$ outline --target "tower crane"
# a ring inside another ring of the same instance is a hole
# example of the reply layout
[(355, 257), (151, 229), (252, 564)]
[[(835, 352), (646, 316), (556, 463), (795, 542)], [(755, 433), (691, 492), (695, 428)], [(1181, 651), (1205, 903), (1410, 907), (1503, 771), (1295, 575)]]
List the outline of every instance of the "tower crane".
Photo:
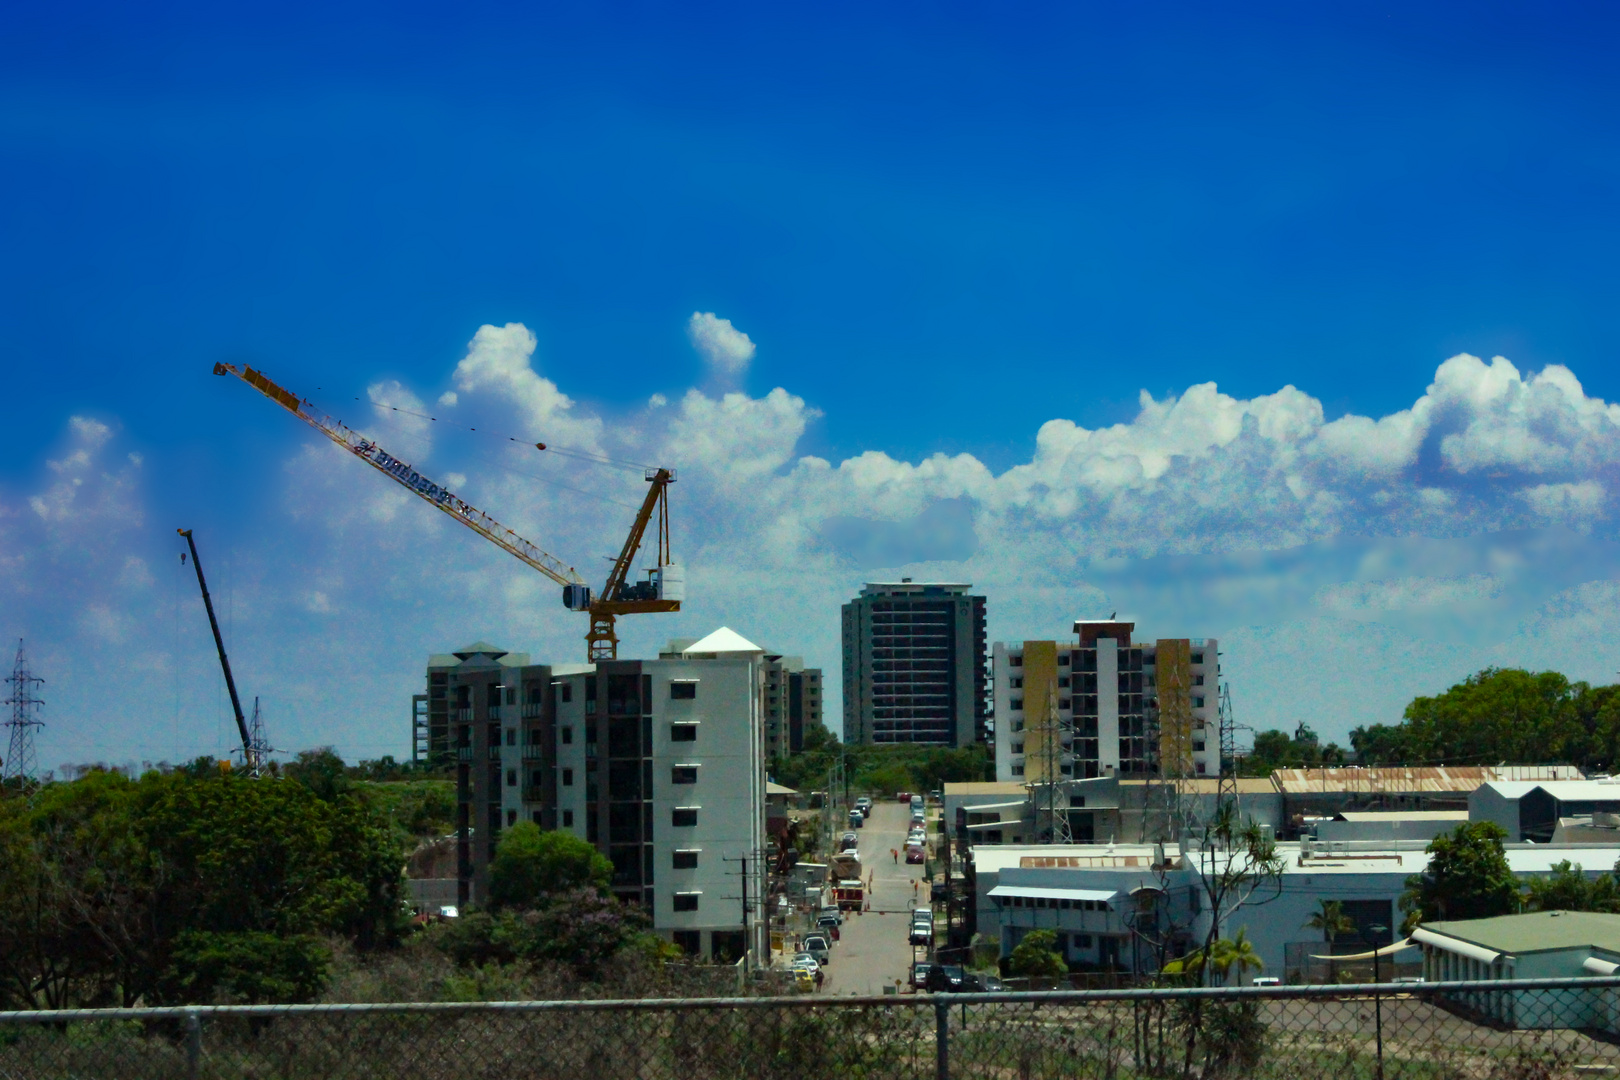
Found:
[[(667, 489), (676, 480), (674, 471), (663, 467), (646, 469), (643, 479), (651, 485), (603, 587), (595, 595), (577, 571), (422, 474), (369, 439), (249, 367), (216, 362), (213, 374), (236, 376), (364, 462), (561, 586), (565, 607), (590, 614), (586, 658), (591, 662), (617, 658), (616, 618), (623, 614), (679, 611), (684, 597), (684, 572), (671, 561)], [(656, 564), (645, 581), (629, 581), (632, 563), (655, 516), (657, 520)], [(546, 450), (545, 443), (534, 443), (539, 450)]]

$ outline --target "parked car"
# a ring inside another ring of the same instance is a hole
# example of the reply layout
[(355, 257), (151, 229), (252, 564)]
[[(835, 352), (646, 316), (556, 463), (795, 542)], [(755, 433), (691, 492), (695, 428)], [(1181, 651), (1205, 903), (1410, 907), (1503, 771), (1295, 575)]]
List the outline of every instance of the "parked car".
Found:
[(915, 946), (933, 944), (934, 930), (931, 922), (926, 924), (914, 922), (911, 926), (909, 934), (909, 942)]
[(857, 798), (855, 806), (858, 809), (865, 815), (869, 812), (873, 804), (873, 799), (869, 796), (862, 796)]
[(840, 852), (857, 849), (859, 843), (857, 834), (852, 831), (846, 831), (841, 835), (839, 848)]
[(853, 809), (849, 812), (848, 819), (848, 824), (853, 828), (861, 828), (864, 824), (864, 815), (860, 810)]
[(926, 985), (927, 976), (933, 965), (926, 961), (920, 961), (913, 964), (911, 979), (911, 985), (918, 990)]
[(796, 989), (803, 992), (814, 992), (815, 988), (814, 973), (806, 968), (793, 968), (792, 972)]
[(800, 951), (795, 956), (789, 967), (795, 970), (805, 969), (813, 974), (820, 969), (820, 963), (808, 952)]
[(960, 992), (969, 993), (980, 993), (1003, 992), (1006, 988), (1001, 979), (995, 975), (986, 973), (965, 973), (958, 988)]
[(836, 906), (823, 907), (818, 911), (817, 922), (819, 926), (840, 925), (843, 921), (843, 915), (841, 909)]
[(1280, 979), (1276, 977), (1262, 977), (1254, 977), (1251, 982), (1252, 986), (1260, 987), (1281, 985)]
[(947, 886), (942, 883), (933, 883), (930, 888), (930, 900), (935, 903), (948, 901), (950, 892)]
[(912, 795), (909, 792), (901, 791), (896, 793), (896, 800), (900, 803), (905, 804), (909, 804)]
[(905, 860), (908, 865), (920, 865), (926, 863), (926, 858), (923, 849), (919, 846), (908, 846), (906, 852), (906, 858)]
[(830, 964), (830, 944), (827, 938), (819, 934), (813, 934), (805, 937), (801, 944), (801, 949), (811, 955), (819, 964), (824, 966)]

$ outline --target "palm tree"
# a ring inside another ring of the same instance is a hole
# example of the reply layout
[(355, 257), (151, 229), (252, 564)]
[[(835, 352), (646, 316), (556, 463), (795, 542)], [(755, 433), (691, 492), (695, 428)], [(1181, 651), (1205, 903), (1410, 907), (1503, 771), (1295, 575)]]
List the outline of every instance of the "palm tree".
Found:
[(1240, 929), (1231, 940), (1223, 939), (1215, 944), (1210, 962), (1211, 966), (1219, 975), (1223, 984), (1229, 980), (1233, 968), (1237, 969), (1240, 982), (1244, 970), (1263, 970), (1263, 962), (1246, 936), (1246, 929)]
[(1334, 944), (1337, 936), (1354, 932), (1356, 928), (1354, 921), (1344, 914), (1341, 901), (1322, 899), (1319, 903), (1319, 910), (1305, 923), (1306, 927), (1321, 931), (1328, 946), (1329, 960), (1329, 982), (1336, 982), (1336, 963), (1332, 958), (1334, 954)]

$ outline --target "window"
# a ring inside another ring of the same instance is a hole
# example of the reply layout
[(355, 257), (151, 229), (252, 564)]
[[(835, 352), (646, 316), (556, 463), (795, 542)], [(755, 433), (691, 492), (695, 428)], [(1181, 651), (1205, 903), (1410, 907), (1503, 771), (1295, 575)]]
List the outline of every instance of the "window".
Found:
[(695, 849), (679, 849), (672, 852), (672, 868), (677, 869), (694, 869), (698, 868), (699, 851)]
[(671, 724), (671, 734), (670, 738), (672, 742), (695, 742), (699, 725), (690, 723)]
[(1194, 686), (1204, 686), (1204, 677), (1202, 674), (1194, 675)]
[(565, 786), (573, 786), (574, 780), (574, 771), (570, 768), (564, 768), (562, 771), (562, 784)]
[(1010, 744), (1010, 752), (1014, 754), (1024, 754), (1024, 744), (1020, 742)]
[(671, 780), (672, 784), (681, 785), (696, 784), (698, 776), (698, 765), (674, 765), (672, 769), (672, 775)]
[(1021, 677), (1011, 677), (1009, 680), (1009, 686), (1013, 689), (1022, 689), (1022, 681)]
[(506, 746), (517, 746), (517, 729), (513, 728), (509, 728), (506, 732)]
[(506, 822), (508, 826), (515, 826), (518, 812), (515, 809), (506, 811)]
[(1070, 685), (1069, 677), (1065, 676), (1058, 679), (1058, 686), (1061, 688), (1068, 688)]
[(534, 824), (542, 826), (543, 812), (539, 810), (536, 810), (531, 812), (531, 819)]
[(537, 789), (543, 786), (544, 782), (544, 775), (542, 771), (538, 770), (533, 770), (530, 775), (529, 782), (529, 786)]
[(1074, 949), (1088, 949), (1092, 947), (1092, 937), (1088, 934), (1074, 934), (1072, 938)]
[(528, 745), (537, 746), (541, 745), (542, 739), (542, 729), (538, 728), (530, 728), (528, 736)]
[(1025, 768), (1023, 764), (1016, 764), (1012, 766), (1012, 774), (1015, 776), (1023, 776), (1025, 773)]
[(1206, 748), (1205, 742), (1201, 741), (1194, 741), (1193, 746), (1193, 752), (1204, 752)]
[(1009, 657), (1009, 665), (1013, 667), (1022, 667), (1022, 654), (1014, 654)]
[(1009, 703), (1012, 710), (1022, 710), (1023, 706), (1023, 700), (1021, 696), (1019, 697), (1012, 697)]
[(506, 786), (517, 786), (517, 771), (514, 769), (509, 769), (506, 773)]
[(567, 745), (572, 744), (573, 740), (573, 731), (571, 726), (565, 726), (561, 728), (561, 740), (562, 744)]
[[(1070, 662), (1070, 654), (1067, 652), (1060, 652), (1058, 655), (1058, 664), (1061, 666), (1069, 666)], [(1067, 685), (1067, 681), (1060, 681), (1060, 685)]]
[(1204, 707), (1205, 701), (1204, 696), (1194, 696), (1193, 701), (1194, 707), (1200, 708)]
[(693, 827), (697, 825), (698, 807), (677, 807), (672, 809), (672, 827)]
[(700, 892), (676, 892), (673, 898), (673, 910), (677, 912), (693, 912), (698, 911)]
[[(670, 685), (670, 697), (674, 700), (695, 700), (697, 685), (696, 681), (672, 681)], [(692, 910), (695, 910), (695, 898)]]
[(564, 810), (562, 813), (562, 823), (564, 827), (572, 827), (574, 823), (574, 812), (571, 810)]
[(1191, 653), (1191, 663), (1197, 665), (1203, 664), (1204, 660), (1204, 656), (1203, 652), (1199, 651)]

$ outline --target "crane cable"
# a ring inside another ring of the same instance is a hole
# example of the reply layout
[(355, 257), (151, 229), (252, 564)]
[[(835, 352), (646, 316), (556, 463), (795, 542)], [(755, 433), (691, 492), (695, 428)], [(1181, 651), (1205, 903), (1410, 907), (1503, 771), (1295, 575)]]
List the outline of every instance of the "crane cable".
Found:
[[(645, 463), (539, 441), (531, 442), (527, 439), (513, 436), (502, 436), (497, 433), (484, 432), (485, 437), (493, 438), (535, 447), (540, 450), (592, 463), (630, 470), (649, 470), (657, 467)], [(354, 400), (381, 410), (388, 410), (425, 419), (463, 430), (477, 433), (479, 429), (409, 409), (366, 400), (356, 396)]]

